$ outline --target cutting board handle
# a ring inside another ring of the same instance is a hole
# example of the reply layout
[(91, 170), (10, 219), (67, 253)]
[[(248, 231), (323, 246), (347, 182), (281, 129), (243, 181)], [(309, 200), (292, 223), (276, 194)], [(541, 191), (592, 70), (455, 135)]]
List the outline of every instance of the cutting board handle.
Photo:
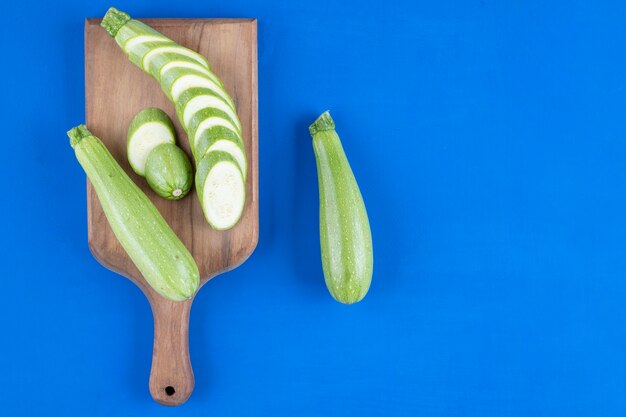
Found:
[(165, 299), (157, 295), (158, 303), (149, 296), (154, 318), (154, 340), (151, 373), (149, 383), (150, 392), (154, 400), (162, 405), (175, 406), (184, 403), (190, 396), (194, 387), (194, 377), (189, 355), (188, 340), (188, 326), (191, 306), (193, 299), (182, 302), (176, 302)]

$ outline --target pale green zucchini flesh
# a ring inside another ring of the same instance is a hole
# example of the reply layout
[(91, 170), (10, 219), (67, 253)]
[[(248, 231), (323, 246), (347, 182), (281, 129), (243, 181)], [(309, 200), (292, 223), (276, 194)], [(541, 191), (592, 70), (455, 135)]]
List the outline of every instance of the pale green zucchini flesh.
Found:
[[(244, 145), (240, 135), (233, 128), (233, 127), (220, 111), (212, 108), (206, 108), (197, 113), (192, 120), (188, 129), (194, 155), (197, 161), (201, 160), (211, 148), (215, 145), (222, 148), (221, 150), (228, 151), (239, 164), (245, 180), (247, 171), (247, 163)], [(229, 141), (233, 146), (223, 143), (219, 145), (220, 141)]]
[[(214, 84), (211, 88), (216, 95), (218, 91), (224, 92), (224, 87), (219, 78), (208, 69), (200, 65), (196, 62), (192, 62), (188, 59), (184, 61), (181, 60), (175, 57), (176, 61), (168, 61), (168, 63), (162, 66), (159, 74), (161, 86), (163, 90), (169, 97), (174, 83), (182, 76), (192, 74), (209, 80)], [(172, 63), (179, 64), (183, 62), (190, 64), (186, 66), (167, 66)], [(170, 59), (172, 57), (168, 56), (166, 58)]]
[(132, 53), (139, 56), (143, 57), (148, 51), (142, 53), (136, 50), (138, 48), (144, 48), (148, 44), (154, 45), (155, 44), (174, 44), (171, 40), (161, 35), (157, 36), (153, 35), (138, 35), (127, 40), (122, 47), (122, 48), (127, 54)]
[(145, 165), (149, 155), (157, 146), (166, 143), (175, 143), (175, 129), (169, 117), (161, 110), (157, 108), (146, 108), (139, 112), (133, 119), (129, 126), (127, 138), (127, 154), (129, 162), (132, 168), (138, 175), (145, 176)]
[(235, 108), (233, 101), (227, 93), (212, 80), (204, 75), (199, 73), (197, 74), (190, 73), (181, 76), (175, 80), (172, 84), (170, 91), (171, 98), (174, 102), (178, 101), (179, 97), (186, 91), (193, 88), (206, 88), (212, 90), (228, 104), (231, 108)]
[[(245, 181), (247, 172), (247, 162), (244, 150), (244, 145), (239, 136), (229, 129), (219, 125), (204, 129), (200, 126), (196, 131), (201, 133), (197, 137), (197, 141), (194, 148), (199, 160), (200, 160), (210, 152), (217, 151), (222, 151), (228, 153), (234, 158), (241, 170)], [(212, 121), (212, 117), (204, 120), (201, 124)], [(216, 120), (220, 121), (223, 119), (215, 118)]]
[(219, 98), (213, 95), (205, 94), (201, 94), (194, 97), (187, 102), (183, 110), (183, 124), (188, 127), (192, 117), (204, 108), (213, 108), (218, 109), (226, 113), (230, 120), (235, 123), (236, 131), (241, 135), (241, 128), (239, 120), (233, 109)]
[(161, 215), (154, 205), (129, 177), (116, 161), (101, 141), (90, 133), (85, 126), (81, 125), (69, 131), (70, 143), (79, 162), (85, 171), (97, 195), (107, 219), (117, 239), (150, 286), (163, 296), (174, 301), (180, 301), (191, 298), (198, 289), (200, 280), (198, 268), (192, 256)]
[(210, 78), (215, 82), (222, 88), (224, 87), (221, 81), (211, 70), (183, 56), (177, 58), (174, 56), (168, 56), (169, 61), (160, 68), (159, 78), (162, 80), (167, 76), (170, 71), (181, 69), (185, 69), (194, 70), (199, 72), (205, 75)]
[(202, 55), (174, 43), (171, 45), (158, 45), (143, 56), (142, 65), (143, 70), (155, 76), (158, 76), (163, 65), (171, 61), (169, 54), (173, 54), (186, 57), (196, 62), (200, 65), (208, 69), (210, 68), (207, 60)]
[(197, 187), (200, 200), (207, 221), (215, 230), (226, 230), (232, 228), (238, 221), (242, 215), (245, 202), (245, 183), (240, 169), (233, 157), (228, 153), (216, 151), (205, 156), (201, 161), (197, 169), (196, 176)]
[(309, 128), (312, 137), (318, 172), (320, 207), (320, 239), (323, 271), (327, 287), (332, 296), (341, 303), (350, 304), (360, 301), (366, 294), (370, 286), (373, 270), (373, 253), (372, 240), (368, 217), (362, 196), (336, 131), (334, 123), (329, 113), (325, 112)]

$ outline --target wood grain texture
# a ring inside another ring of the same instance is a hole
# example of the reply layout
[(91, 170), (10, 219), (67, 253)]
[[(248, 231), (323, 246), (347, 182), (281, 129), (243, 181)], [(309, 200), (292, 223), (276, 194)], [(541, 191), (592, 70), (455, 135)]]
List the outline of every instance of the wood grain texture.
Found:
[[(99, 25), (101, 19), (87, 19), (85, 26), (86, 123), (91, 132), (102, 140), (119, 163), (155, 204), (158, 209), (192, 254), (199, 267), (202, 285), (210, 279), (243, 263), (254, 250), (258, 239), (258, 213), (257, 30), (256, 19), (140, 19), (176, 42), (206, 56), (214, 72), (219, 76), (235, 103), (241, 122), (248, 161), (247, 198), (241, 220), (233, 229), (223, 232), (212, 230), (205, 220), (195, 189), (181, 201), (169, 201), (159, 197), (151, 190), (144, 179), (136, 175), (129, 166), (126, 156), (126, 141), (127, 127), (136, 113), (146, 107), (162, 108), (174, 121), (181, 147), (191, 156), (187, 137), (176, 117), (174, 108), (161, 90), (158, 83), (130, 62), (116, 43)], [(167, 405), (177, 405), (186, 401), (193, 391), (194, 379), (188, 352), (188, 320), (193, 299), (185, 302), (172, 302), (159, 295), (148, 285), (114, 236), (93, 188), (87, 181), (88, 228), (89, 247), (97, 260), (106, 267), (130, 279), (143, 290), (152, 307), (155, 329), (152, 368), (149, 384), (151, 394), (157, 402)]]

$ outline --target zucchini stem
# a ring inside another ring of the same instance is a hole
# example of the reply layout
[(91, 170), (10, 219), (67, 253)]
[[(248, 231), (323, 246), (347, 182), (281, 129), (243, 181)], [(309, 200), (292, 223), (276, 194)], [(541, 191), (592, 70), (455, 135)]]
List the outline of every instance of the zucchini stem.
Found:
[(115, 37), (120, 28), (126, 24), (131, 19), (129, 15), (113, 7), (110, 7), (103, 19), (100, 25), (108, 32), (110, 36)]
[(88, 130), (84, 124), (75, 127), (68, 131), (67, 134), (70, 139), (70, 144), (73, 148), (83, 139), (90, 136), (93, 136), (91, 132)]
[(310, 125), (309, 130), (311, 135), (321, 132), (331, 130), (335, 130), (335, 125), (333, 120), (330, 115), (329, 111), (325, 111), (323, 114), (318, 117), (314, 123)]

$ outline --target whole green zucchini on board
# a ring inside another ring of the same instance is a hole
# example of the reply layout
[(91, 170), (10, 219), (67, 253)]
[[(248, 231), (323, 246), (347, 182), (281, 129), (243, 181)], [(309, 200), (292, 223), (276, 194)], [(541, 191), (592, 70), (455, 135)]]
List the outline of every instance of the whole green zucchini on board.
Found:
[(326, 284), (332, 296), (341, 303), (350, 304), (360, 301), (366, 294), (370, 286), (373, 270), (373, 252), (371, 232), (368, 217), (361, 193), (335, 129), (335, 125), (329, 113), (325, 112), (308, 128), (312, 137), (318, 173), (320, 208), (320, 238), (323, 270)]
[(79, 162), (85, 171), (97, 195), (107, 219), (115, 235), (121, 244), (150, 286), (166, 298), (176, 301), (180, 301), (191, 298), (199, 286), (199, 270), (192, 256), (152, 203), (123, 170), (100, 140), (83, 125), (71, 129), (68, 133), (71, 145)]
[[(110, 8), (101, 23), (132, 62), (159, 82), (162, 89), (174, 105), (181, 124), (187, 133), (191, 149), (198, 167), (212, 153), (231, 156), (221, 161), (227, 164), (233, 164), (239, 173), (234, 176), (223, 164), (215, 163), (215, 155), (211, 156), (212, 163), (208, 165), (219, 171), (203, 170), (201, 177), (197, 172), (195, 181), (197, 190), (206, 220), (214, 229), (221, 230), (232, 228), (240, 218), (245, 204), (245, 193), (238, 193), (241, 188), (245, 189), (245, 182), (247, 174), (247, 161), (240, 123), (233, 100), (225, 90), (223, 84), (212, 71), (206, 58), (198, 53), (180, 45), (145, 24), (114, 8)], [(210, 174), (211, 181), (206, 180)], [(206, 189), (214, 186), (214, 190)]]

